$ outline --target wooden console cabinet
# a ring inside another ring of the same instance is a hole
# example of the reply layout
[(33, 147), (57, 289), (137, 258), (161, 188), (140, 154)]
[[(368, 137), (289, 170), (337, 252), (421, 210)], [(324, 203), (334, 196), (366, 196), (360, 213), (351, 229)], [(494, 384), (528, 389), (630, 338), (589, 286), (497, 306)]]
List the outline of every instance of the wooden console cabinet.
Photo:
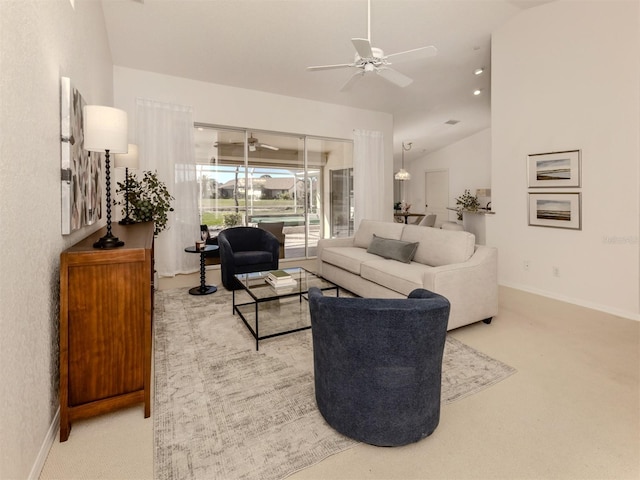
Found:
[(126, 244), (122, 247), (107, 250), (93, 248), (93, 243), (106, 234), (106, 226), (63, 252), (60, 263), (60, 441), (66, 441), (69, 436), (72, 422), (77, 419), (91, 417), (123, 407), (144, 402), (144, 417), (150, 417), (150, 405), (153, 293), (153, 224), (149, 222), (124, 226), (112, 224), (112, 233)]

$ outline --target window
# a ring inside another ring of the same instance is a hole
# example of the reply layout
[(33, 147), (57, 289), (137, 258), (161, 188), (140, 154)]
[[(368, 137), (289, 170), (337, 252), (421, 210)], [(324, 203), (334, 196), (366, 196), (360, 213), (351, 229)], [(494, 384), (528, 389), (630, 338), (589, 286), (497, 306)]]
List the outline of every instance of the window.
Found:
[(352, 188), (346, 187), (332, 178), (337, 175), (342, 179), (352, 168), (352, 156), (353, 146), (351, 141), (330, 139), (272, 132), (225, 128), (196, 124), (195, 136), (201, 222), (207, 225), (213, 238), (222, 229), (240, 225), (256, 226), (260, 222), (284, 222), (285, 246), (285, 258), (304, 258), (314, 256), (318, 239), (327, 236), (343, 236), (353, 231)]

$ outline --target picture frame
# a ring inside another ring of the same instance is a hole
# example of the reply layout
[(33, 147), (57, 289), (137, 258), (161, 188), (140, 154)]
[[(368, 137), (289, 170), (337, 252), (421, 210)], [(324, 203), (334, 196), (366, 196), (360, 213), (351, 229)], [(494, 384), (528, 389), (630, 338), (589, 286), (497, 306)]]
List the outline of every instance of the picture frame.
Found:
[(61, 169), (61, 234), (66, 235), (85, 226), (93, 224), (102, 217), (102, 172), (101, 155), (97, 153), (91, 153), (83, 149), (83, 109), (85, 102), (81, 94), (73, 85), (69, 77), (61, 77), (60, 84), (60, 125)]
[(577, 192), (529, 192), (529, 215), (528, 226), (536, 226), (561, 228), (577, 230), (581, 230), (581, 193)]
[(536, 188), (581, 187), (581, 150), (570, 150), (569, 151), (535, 154), (528, 155), (528, 188)]

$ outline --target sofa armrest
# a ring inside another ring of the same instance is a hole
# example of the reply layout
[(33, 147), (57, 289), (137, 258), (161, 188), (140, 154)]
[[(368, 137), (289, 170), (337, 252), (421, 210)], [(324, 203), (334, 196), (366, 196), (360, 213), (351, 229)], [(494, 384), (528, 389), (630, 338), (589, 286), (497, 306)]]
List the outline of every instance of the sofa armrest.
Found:
[(318, 241), (316, 250), (317, 260), (316, 274), (322, 277), (322, 253), (324, 248), (331, 247), (349, 247), (353, 246), (354, 241), (354, 237), (353, 236), (349, 237), (323, 238)]
[(449, 329), (493, 317), (498, 311), (497, 253), (497, 249), (486, 246), (477, 246), (474, 254), (465, 262), (436, 267), (426, 270), (423, 276), (424, 288), (438, 293), (449, 299), (452, 306), (449, 324)]

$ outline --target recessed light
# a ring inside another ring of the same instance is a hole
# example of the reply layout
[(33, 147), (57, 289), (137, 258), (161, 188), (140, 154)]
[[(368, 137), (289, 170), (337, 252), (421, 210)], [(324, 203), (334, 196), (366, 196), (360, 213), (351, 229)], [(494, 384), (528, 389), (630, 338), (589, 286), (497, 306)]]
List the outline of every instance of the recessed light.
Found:
[(474, 74), (477, 76), (481, 75), (484, 71), (484, 69), (482, 68), (478, 68), (474, 70)]
[(459, 120), (451, 119), (447, 121), (444, 123), (450, 125), (455, 125), (460, 122)]
[(481, 89), (476, 89), (475, 91), (474, 89), (473, 95), (477, 96), (481, 95), (482, 91)]

